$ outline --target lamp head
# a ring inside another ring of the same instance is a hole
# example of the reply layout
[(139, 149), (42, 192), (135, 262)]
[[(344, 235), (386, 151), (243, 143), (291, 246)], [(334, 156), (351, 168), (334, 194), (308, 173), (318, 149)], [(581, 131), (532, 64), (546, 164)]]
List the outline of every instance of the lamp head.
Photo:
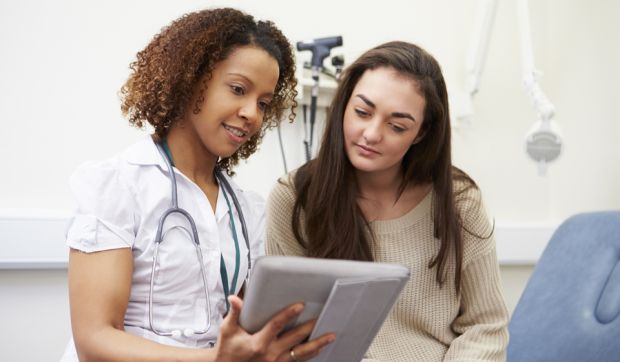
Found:
[(534, 125), (526, 137), (526, 152), (531, 159), (538, 163), (539, 169), (539, 174), (544, 175), (546, 172), (546, 164), (555, 160), (560, 156), (562, 149), (562, 140), (557, 130), (557, 126), (550, 120), (539, 120)]

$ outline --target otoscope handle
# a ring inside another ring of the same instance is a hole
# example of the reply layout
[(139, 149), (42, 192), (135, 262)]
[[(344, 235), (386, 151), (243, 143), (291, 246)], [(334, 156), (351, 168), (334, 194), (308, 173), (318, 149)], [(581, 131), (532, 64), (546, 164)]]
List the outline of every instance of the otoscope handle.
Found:
[(312, 53), (311, 66), (318, 68), (322, 68), (324, 59), (330, 54), (330, 49), (342, 45), (342, 36), (336, 36), (330, 37), (316, 39), (309, 41), (303, 41), (297, 42), (297, 50), (300, 51), (310, 50)]

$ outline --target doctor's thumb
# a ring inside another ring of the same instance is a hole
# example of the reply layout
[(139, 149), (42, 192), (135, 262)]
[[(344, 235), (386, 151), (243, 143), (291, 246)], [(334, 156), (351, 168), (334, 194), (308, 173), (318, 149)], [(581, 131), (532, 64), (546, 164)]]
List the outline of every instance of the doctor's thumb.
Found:
[(230, 306), (230, 308), (226, 317), (232, 325), (237, 325), (239, 322), (239, 317), (241, 309), (243, 304), (242, 300), (239, 297), (232, 295), (228, 297), (228, 301)]

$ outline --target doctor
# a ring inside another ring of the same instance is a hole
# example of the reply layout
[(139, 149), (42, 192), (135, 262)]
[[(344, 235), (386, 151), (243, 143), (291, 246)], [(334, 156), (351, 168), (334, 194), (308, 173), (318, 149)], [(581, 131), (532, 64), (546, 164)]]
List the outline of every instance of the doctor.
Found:
[(148, 123), (154, 128), (154, 134), (110, 159), (83, 165), (71, 176), (71, 187), (79, 206), (67, 235), (67, 244), (70, 248), (69, 285), (73, 340), (69, 344), (63, 360), (156, 361), (299, 361), (310, 359), (335, 337), (330, 334), (302, 344), (313, 328), (311, 322), (278, 337), (282, 327), (301, 312), (303, 305), (293, 305), (279, 313), (258, 333), (250, 335), (238, 326), (238, 317), (242, 302), (236, 295), (242, 288), (252, 262), (263, 250), (264, 201), (256, 195), (239, 189), (229, 177), (235, 165), (255, 152), (265, 129), (276, 124), (287, 109), (295, 104), (294, 61), (290, 43), (271, 22), (257, 22), (250, 16), (233, 9), (213, 9), (184, 15), (157, 34), (131, 65), (132, 73), (122, 89), (122, 109), (132, 125), (141, 127)]

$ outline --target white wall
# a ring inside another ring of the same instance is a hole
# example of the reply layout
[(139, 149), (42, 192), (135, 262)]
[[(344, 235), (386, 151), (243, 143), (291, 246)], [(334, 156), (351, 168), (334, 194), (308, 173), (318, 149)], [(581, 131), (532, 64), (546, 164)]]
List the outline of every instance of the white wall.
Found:
[[(341, 34), (346, 45), (337, 51), (350, 61), (370, 47), (387, 40), (402, 39), (418, 43), (438, 57), (451, 88), (463, 88), (464, 61), (474, 23), (477, 0), (396, 1), (362, 2), (314, 1), (311, 9), (300, 1), (118, 1), (24, 0), (0, 2), (0, 121), (3, 131), (0, 153), (4, 156), (0, 196), (1, 214), (69, 214), (72, 205), (66, 180), (73, 169), (84, 160), (105, 158), (129, 145), (144, 133), (128, 127), (119, 110), (118, 90), (128, 75), (128, 64), (162, 26), (185, 12), (207, 6), (228, 5), (247, 10), (258, 17), (274, 20), (292, 41)], [(480, 183), (490, 212), (498, 222), (519, 225), (554, 224), (572, 214), (584, 211), (620, 208), (620, 149), (616, 140), (620, 134), (620, 121), (614, 106), (620, 93), (620, 26), (617, 21), (620, 3), (613, 0), (537, 0), (530, 3), (535, 62), (545, 74), (540, 83), (556, 107), (557, 119), (564, 135), (564, 154), (549, 168), (547, 177), (538, 177), (535, 166), (524, 154), (524, 137), (536, 118), (529, 101), (522, 89), (515, 0), (500, 0), (485, 71), (475, 103), (476, 114), (471, 126), (454, 131), (454, 160)], [(0, 356), (4, 360), (24, 361), (55, 360), (61, 354), (69, 329), (64, 271), (12, 271), (0, 271)], [(282, 171), (276, 132), (267, 136), (260, 152), (238, 168), (238, 183), (265, 196)], [(515, 306), (532, 266), (504, 266), (502, 270), (509, 307)], [(289, 167), (295, 167), (303, 162), (300, 121), (283, 127)]]
[[(0, 208), (70, 210), (72, 206), (66, 178), (78, 164), (88, 159), (109, 157), (143, 134), (127, 126), (119, 111), (118, 90), (128, 74), (128, 66), (136, 54), (162, 26), (182, 13), (208, 5), (233, 5), (249, 11), (261, 18), (273, 19), (293, 41), (337, 34), (343, 35), (345, 46), (336, 50), (350, 61), (371, 46), (390, 39), (404, 39), (421, 44), (437, 57), (452, 88), (461, 88), (464, 80), (464, 63), (476, 12), (477, 1), (385, 1), (380, 8), (359, 3), (316, 1), (317, 6), (299, 11), (305, 2), (253, 1), (122, 2), (118, 1), (95, 2), (26, 0), (0, 3), (0, 46), (2, 50), (0, 73), (0, 116), (5, 136), (0, 146), (5, 167)], [(485, 72), (479, 93), (475, 100), (476, 115), (471, 127), (455, 130), (454, 151), (455, 162), (473, 175), (482, 186), (490, 209), (497, 219), (526, 222), (557, 221), (579, 211), (616, 208), (620, 205), (620, 194), (615, 186), (620, 182), (620, 150), (613, 141), (620, 132), (620, 123), (612, 105), (620, 89), (620, 48), (620, 27), (614, 20), (620, 9), (620, 4), (612, 0), (582, 1), (544, 0), (530, 3), (536, 63), (545, 74), (540, 84), (557, 107), (557, 120), (564, 133), (565, 151), (560, 160), (550, 166), (547, 177), (540, 177), (524, 152), (524, 138), (536, 117), (522, 88), (516, 16), (514, 0), (500, 1)], [(267, 136), (260, 153), (239, 168), (238, 182), (265, 195), (281, 172), (278, 146), (275, 132)], [(302, 163), (301, 123), (284, 126), (286, 147), (294, 167)]]
[(67, 274), (66, 270), (0, 270), (0, 336), (0, 359), (4, 361), (26, 362), (35, 361), (58, 361), (63, 353), (71, 332), (69, 313), (68, 293), (66, 280)]

